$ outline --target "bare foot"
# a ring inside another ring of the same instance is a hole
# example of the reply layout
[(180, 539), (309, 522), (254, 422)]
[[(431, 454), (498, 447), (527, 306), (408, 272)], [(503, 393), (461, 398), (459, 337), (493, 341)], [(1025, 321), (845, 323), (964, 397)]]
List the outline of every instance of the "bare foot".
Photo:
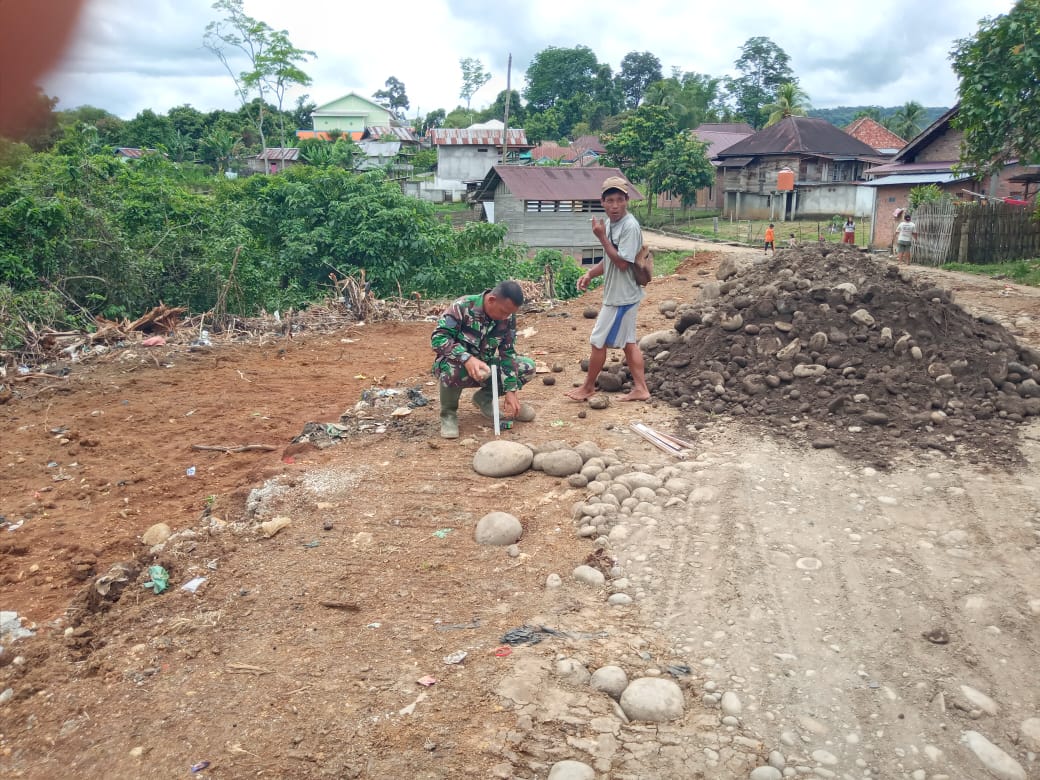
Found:
[(633, 401), (648, 401), (651, 397), (649, 391), (641, 391), (633, 390), (618, 400), (624, 402)]
[(593, 390), (588, 390), (583, 386), (571, 390), (564, 394), (565, 396), (573, 400), (580, 401), (585, 401), (592, 397), (596, 392)]

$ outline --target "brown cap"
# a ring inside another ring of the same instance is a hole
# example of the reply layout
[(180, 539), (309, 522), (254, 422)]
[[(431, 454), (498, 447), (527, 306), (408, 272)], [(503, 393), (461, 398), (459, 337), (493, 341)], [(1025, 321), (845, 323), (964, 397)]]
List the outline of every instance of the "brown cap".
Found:
[(617, 189), (629, 196), (628, 183), (625, 178), (618, 176), (611, 176), (604, 181), (601, 186), (601, 195), (606, 193), (609, 189)]

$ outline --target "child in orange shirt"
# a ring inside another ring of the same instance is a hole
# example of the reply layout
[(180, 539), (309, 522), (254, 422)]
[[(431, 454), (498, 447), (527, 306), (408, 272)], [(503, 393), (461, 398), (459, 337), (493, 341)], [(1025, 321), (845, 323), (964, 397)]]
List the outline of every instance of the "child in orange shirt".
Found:
[(774, 224), (770, 223), (764, 234), (764, 254), (768, 254), (768, 250), (772, 249), (775, 256), (775, 241)]

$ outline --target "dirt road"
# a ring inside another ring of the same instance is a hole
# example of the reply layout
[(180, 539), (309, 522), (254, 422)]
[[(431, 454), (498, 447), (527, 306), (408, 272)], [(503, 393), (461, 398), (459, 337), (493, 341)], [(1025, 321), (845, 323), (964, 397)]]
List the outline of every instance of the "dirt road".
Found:
[[(942, 453), (909, 452), (886, 472), (721, 417), (699, 431), (683, 430), (675, 409), (661, 404), (618, 404), (597, 412), (563, 398), (586, 352), (593, 295), (521, 317), (520, 349), (563, 372), (541, 375), (523, 391), (539, 410), (536, 422), (507, 431), (503, 438), (532, 444), (591, 441), (623, 463), (654, 471), (675, 463), (628, 430), (634, 420), (695, 439), (697, 454), (682, 466), (687, 491), (626, 520), (599, 555), (609, 581), (603, 590), (581, 585), (570, 575), (597, 547), (578, 535), (571, 508), (592, 494), (537, 471), (498, 481), (473, 473), (472, 454), (493, 436), (474, 410), (461, 414), (462, 441), (439, 440), (435, 408), (420, 405), (398, 419), (375, 411), (386, 432), (361, 434), (322, 426), (333, 446), (290, 445), (308, 422), (335, 423), (369, 390), (414, 388), (431, 398), (427, 322), (372, 323), (292, 338), (253, 338), (192, 352), (185, 339), (160, 351), (117, 350), (73, 366), (70, 375), (18, 382), (16, 397), (0, 407), (4, 476), (0, 544), (3, 608), (28, 617), (37, 634), (8, 645), (0, 659), (0, 768), (11, 777), (181, 775), (225, 777), (545, 778), (556, 761), (580, 760), (601, 779), (810, 777), (927, 779), (1040, 778), (1038, 651), (1040, 644), (1040, 429), (1022, 425), (1023, 468), (974, 467)], [(674, 678), (683, 692), (683, 717), (664, 724), (628, 723), (610, 697), (589, 687), (580, 670), (620, 666), (629, 676)], [(1040, 303), (1035, 291), (955, 276), (958, 300), (1036, 342)], [(656, 305), (694, 297), (729, 247), (690, 243), (694, 255), (673, 277), (653, 281), (640, 314), (640, 333), (672, 326)], [(473, 527), (491, 509), (519, 516), (525, 531), (515, 553), (473, 544)], [(159, 520), (176, 532), (157, 557), (171, 575), (171, 590), (159, 596), (140, 586), (153, 559), (138, 537)], [(134, 565), (118, 601), (98, 597), (92, 580), (122, 560)], [(502, 637), (522, 624), (553, 628), (540, 644), (508, 646)], [(197, 445), (274, 445), (272, 452), (192, 450)], [(290, 526), (266, 539), (255, 523), (280, 515)], [(197, 576), (206, 579), (194, 594), (180, 587)], [(446, 655), (467, 652), (463, 663), (447, 664)], [(677, 240), (653, 236), (655, 249)]]

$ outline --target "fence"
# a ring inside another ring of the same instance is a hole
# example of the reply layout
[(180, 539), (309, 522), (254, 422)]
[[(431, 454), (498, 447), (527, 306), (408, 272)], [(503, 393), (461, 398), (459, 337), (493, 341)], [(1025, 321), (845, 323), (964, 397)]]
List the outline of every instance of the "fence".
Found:
[(949, 201), (939, 201), (921, 205), (913, 216), (918, 236), (912, 249), (912, 261), (916, 263), (939, 265), (948, 262), (987, 264), (1040, 257), (1040, 224), (1032, 209), (1000, 203), (976, 203), (956, 205)]

